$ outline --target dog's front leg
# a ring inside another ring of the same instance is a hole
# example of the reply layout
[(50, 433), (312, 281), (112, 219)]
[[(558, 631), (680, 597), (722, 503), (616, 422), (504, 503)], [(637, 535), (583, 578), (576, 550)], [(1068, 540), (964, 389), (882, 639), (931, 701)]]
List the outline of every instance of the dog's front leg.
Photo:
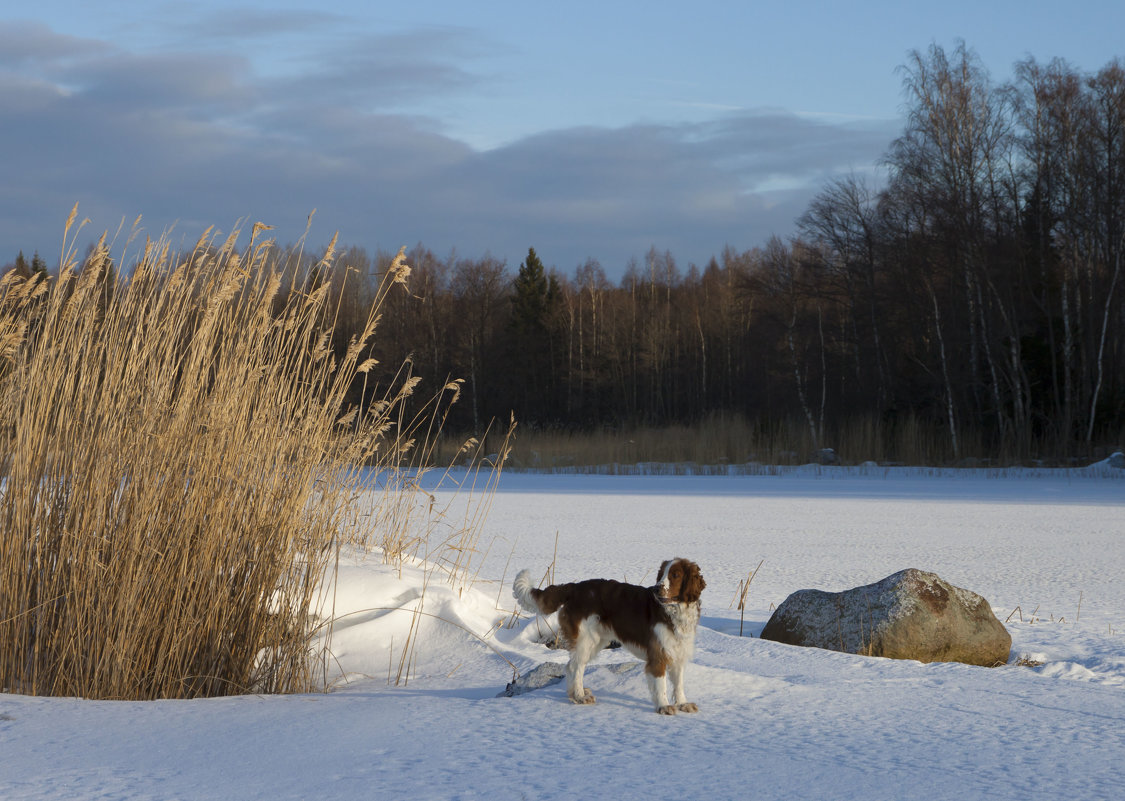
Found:
[(666, 678), (664, 664), (655, 664), (646, 664), (645, 672), (655, 709), (659, 714), (672, 715), (676, 714), (676, 707), (668, 703)]
[(679, 711), (693, 713), (698, 711), (698, 706), (687, 701), (686, 694), (684, 687), (684, 676), (686, 665), (682, 663), (675, 663), (669, 666), (669, 671), (674, 690), (674, 702), (675, 706)]
[(584, 688), (584, 671), (589, 661), (598, 650), (598, 638), (584, 626), (580, 630), (567, 666), (567, 679), (568, 695), (575, 704), (592, 704), (596, 702), (596, 698), (590, 691)]

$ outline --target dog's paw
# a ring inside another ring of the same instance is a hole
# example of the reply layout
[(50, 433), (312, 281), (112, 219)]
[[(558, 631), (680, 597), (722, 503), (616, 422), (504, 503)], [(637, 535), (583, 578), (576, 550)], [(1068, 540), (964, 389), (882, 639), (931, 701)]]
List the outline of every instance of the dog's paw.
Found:
[(694, 703), (687, 702), (678, 705), (677, 709), (681, 712), (688, 713), (696, 713), (699, 711), (698, 706)]
[(588, 704), (596, 704), (596, 698), (590, 690), (585, 690), (583, 695), (578, 697), (572, 696), (571, 699), (575, 704), (587, 705)]
[(662, 715), (675, 715), (677, 712), (677, 707), (673, 705), (663, 705), (665, 706), (658, 707), (656, 711)]

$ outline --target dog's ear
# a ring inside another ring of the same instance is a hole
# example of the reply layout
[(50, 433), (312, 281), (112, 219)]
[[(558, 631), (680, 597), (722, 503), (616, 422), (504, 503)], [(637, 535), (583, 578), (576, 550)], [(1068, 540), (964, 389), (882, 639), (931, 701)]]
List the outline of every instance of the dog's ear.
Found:
[(687, 562), (685, 566), (687, 575), (685, 576), (682, 594), (686, 602), (693, 603), (699, 600), (706, 585), (701, 573), (699, 566), (693, 562)]

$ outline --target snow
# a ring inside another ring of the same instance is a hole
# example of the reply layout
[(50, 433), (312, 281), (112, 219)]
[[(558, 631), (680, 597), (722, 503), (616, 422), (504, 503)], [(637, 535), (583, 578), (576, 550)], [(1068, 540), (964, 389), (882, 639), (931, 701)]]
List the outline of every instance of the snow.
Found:
[[(1083, 471), (929, 471), (902, 469), (796, 468), (767, 475), (685, 476), (504, 475), (483, 528), (472, 586), (454, 586), (432, 562), (385, 566), (377, 554), (354, 555), (343, 563), (322, 615), (335, 615), (327, 694), (135, 703), (0, 696), (0, 799), (486, 799), (639, 797), (653, 793), (684, 798), (944, 799), (1117, 798), (1125, 778), (1125, 472), (1105, 467)], [(622, 650), (604, 651), (589, 667), (586, 681), (599, 703), (582, 707), (568, 703), (562, 682), (506, 698), (501, 695), (512, 676), (567, 657), (539, 643), (548, 621), (515, 612), (509, 584), (520, 567), (543, 576), (553, 560), (559, 582), (598, 576), (650, 583), (661, 560), (678, 554), (700, 562), (708, 585), (687, 691), (701, 712), (667, 717), (653, 714), (639, 663)], [(797, 588), (836, 590), (867, 584), (908, 566), (923, 569), (984, 596), (1013, 635), (1012, 663), (998, 669), (878, 659), (786, 646), (739, 634), (738, 586), (761, 561), (747, 598), (744, 633), (756, 636), (776, 605)], [(439, 501), (460, 503), (447, 489), (435, 489)]]

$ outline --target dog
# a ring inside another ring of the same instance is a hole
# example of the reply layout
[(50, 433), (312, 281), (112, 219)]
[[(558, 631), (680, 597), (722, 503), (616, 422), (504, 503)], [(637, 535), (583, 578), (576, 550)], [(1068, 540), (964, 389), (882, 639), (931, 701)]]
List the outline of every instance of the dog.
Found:
[[(645, 663), (645, 674), (656, 711), (664, 715), (698, 712), (697, 705), (687, 701), (684, 688), (684, 671), (693, 654), (695, 634), (700, 617), (700, 596), (706, 585), (697, 564), (681, 557), (662, 562), (655, 586), (644, 587), (606, 579), (594, 579), (539, 588), (534, 588), (529, 570), (522, 570), (513, 581), (513, 595), (526, 611), (547, 615), (557, 611), (561, 633), (572, 653), (566, 669), (568, 697), (576, 704), (595, 704), (596, 698), (584, 685), (584, 671), (590, 659), (615, 639)], [(674, 693), (672, 703), (668, 701), (666, 675), (670, 675)]]

